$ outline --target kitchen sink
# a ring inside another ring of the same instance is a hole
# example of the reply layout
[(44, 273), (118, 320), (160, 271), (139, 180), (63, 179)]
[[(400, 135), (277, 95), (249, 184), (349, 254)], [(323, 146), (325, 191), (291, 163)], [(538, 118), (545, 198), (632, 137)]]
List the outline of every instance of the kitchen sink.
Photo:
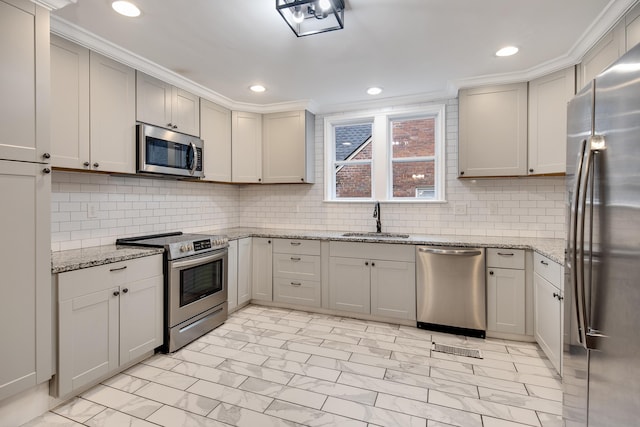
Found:
[(341, 236), (348, 237), (353, 237), (374, 238), (409, 238), (409, 234), (388, 233), (384, 232), (347, 232)]

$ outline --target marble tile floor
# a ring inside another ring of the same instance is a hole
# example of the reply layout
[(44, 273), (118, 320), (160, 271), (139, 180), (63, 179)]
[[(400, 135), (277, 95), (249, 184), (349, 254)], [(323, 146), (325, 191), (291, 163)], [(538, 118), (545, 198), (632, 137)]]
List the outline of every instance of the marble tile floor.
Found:
[[(484, 340), (430, 332), (408, 327), (292, 310), (251, 305), (232, 314), (225, 324), (171, 355), (158, 354), (100, 384), (25, 425), (29, 427), (52, 426), (169, 426), (173, 427), (210, 426), (266, 427), (277, 426), (305, 426), (414, 427), (460, 426), (464, 427), (561, 426), (561, 382), (537, 344), (491, 339)], [(431, 341), (446, 344), (480, 349), (484, 358), (478, 359), (431, 352)]]

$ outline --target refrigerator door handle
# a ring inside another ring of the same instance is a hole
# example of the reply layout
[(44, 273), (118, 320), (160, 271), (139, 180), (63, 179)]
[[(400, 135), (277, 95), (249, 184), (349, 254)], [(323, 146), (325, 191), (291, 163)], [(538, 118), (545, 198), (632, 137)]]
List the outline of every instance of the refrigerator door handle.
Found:
[(580, 344), (584, 344), (582, 329), (580, 304), (578, 294), (578, 285), (582, 277), (578, 264), (577, 257), (578, 248), (580, 243), (578, 239), (577, 227), (579, 220), (580, 185), (581, 181), (585, 150), (587, 141), (586, 139), (581, 141), (580, 148), (578, 153), (574, 183), (572, 202), (570, 208), (569, 240), (570, 244), (570, 256), (571, 266), (570, 273), (571, 283), (576, 310), (576, 318), (578, 330), (578, 340)]

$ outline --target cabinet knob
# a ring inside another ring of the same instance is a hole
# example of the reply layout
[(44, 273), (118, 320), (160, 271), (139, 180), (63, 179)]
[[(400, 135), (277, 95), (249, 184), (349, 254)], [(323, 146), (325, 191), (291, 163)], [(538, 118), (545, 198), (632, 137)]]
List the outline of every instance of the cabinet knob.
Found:
[(261, 182), (262, 181), (261, 178), (258, 178), (258, 182)]
[(460, 174), (461, 176), (464, 175), (464, 171), (460, 171)]
[(369, 264), (368, 260), (367, 262), (366, 260), (365, 265), (368, 266)]
[(114, 291), (113, 294), (113, 296), (119, 296), (120, 292), (118, 291)]
[(177, 125), (173, 125), (172, 127), (173, 129), (177, 129), (179, 127)]
[(266, 243), (271, 244), (271, 240), (267, 240), (269, 241)]
[(51, 169), (49, 168), (44, 168), (43, 171), (43, 173), (47, 174), (51, 173)]
[(303, 178), (301, 178), (301, 182), (304, 182), (306, 180)]
[(93, 163), (93, 167), (98, 168), (99, 167), (99, 163), (98, 162), (94, 162), (96, 163)]
[(46, 153), (46, 152), (41, 156), (45, 159), (49, 159), (51, 157), (50, 153)]
[(86, 161), (82, 164), (86, 167), (89, 167), (90, 166), (90, 162)]
[(375, 266), (375, 262), (372, 262), (371, 264), (374, 268)]
[(167, 127), (172, 128), (173, 126), (173, 124), (171, 123), (167, 123)]
[(531, 167), (529, 170), (530, 173), (533, 173), (534, 171), (533, 167), (532, 169)]
[(126, 294), (127, 292), (128, 294), (128, 288), (125, 288), (121, 291)]
[(492, 271), (489, 272), (490, 275), (494, 275), (494, 272)]

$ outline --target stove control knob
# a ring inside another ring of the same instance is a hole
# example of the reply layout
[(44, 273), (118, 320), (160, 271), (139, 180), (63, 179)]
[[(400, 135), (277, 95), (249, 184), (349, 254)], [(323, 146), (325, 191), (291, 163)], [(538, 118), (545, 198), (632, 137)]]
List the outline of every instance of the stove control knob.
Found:
[(180, 247), (180, 252), (186, 252), (188, 249), (188, 247), (184, 245), (183, 245), (181, 246)]

